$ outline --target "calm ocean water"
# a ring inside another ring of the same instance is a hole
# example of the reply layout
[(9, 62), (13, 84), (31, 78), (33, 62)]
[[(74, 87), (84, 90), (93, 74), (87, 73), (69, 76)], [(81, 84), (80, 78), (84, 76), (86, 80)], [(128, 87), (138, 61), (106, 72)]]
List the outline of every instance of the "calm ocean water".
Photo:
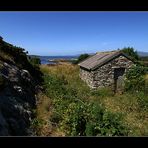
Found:
[(39, 56), (40, 60), (41, 60), (41, 64), (53, 64), (55, 63), (47, 60), (60, 59), (65, 59), (72, 60), (70, 59), (75, 59), (79, 56)]

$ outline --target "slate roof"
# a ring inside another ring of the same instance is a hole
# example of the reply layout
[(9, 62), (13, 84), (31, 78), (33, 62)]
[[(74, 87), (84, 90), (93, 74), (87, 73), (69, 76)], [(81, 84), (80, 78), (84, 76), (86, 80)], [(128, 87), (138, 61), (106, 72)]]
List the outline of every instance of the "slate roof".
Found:
[(121, 55), (122, 55), (131, 60), (131, 59), (120, 50), (116, 50), (116, 51), (101, 52), (97, 52), (96, 54), (89, 57), (83, 61), (78, 64), (79, 66), (89, 70), (94, 70), (99, 67), (111, 60)]

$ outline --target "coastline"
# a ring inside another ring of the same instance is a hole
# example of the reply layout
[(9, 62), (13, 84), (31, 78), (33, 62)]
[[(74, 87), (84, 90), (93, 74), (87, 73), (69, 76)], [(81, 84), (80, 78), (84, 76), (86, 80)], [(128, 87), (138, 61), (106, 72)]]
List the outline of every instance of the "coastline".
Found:
[(61, 62), (67, 62), (71, 63), (76, 60), (77, 60), (77, 56), (39, 56), (40, 60), (41, 60), (41, 64), (45, 65), (44, 64), (48, 65), (46, 64), (51, 65), (55, 65), (60, 63)]

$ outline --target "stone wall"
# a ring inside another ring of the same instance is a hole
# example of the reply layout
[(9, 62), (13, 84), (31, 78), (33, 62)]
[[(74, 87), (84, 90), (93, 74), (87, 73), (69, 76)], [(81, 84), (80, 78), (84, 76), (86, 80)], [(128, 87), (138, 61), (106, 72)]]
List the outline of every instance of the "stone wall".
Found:
[(90, 71), (88, 71), (84, 69), (80, 68), (80, 78), (87, 83), (88, 86), (93, 87), (93, 73)]
[(114, 83), (114, 69), (117, 68), (121, 68), (119, 67), (125, 68), (125, 73), (127, 72), (134, 63), (130, 60), (123, 56), (120, 56), (116, 58), (107, 63), (102, 66), (98, 68), (93, 71), (87, 71), (81, 68), (80, 69), (80, 75), (81, 79), (85, 81), (88, 85), (89, 86), (92, 88), (103, 87), (113, 87)]

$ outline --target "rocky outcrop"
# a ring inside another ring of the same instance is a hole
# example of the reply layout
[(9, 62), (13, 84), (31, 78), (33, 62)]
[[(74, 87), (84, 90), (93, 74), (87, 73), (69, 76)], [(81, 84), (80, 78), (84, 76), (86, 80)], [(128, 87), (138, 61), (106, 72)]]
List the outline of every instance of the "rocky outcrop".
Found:
[(18, 68), (16, 65), (9, 64), (5, 62), (0, 64), (3, 66), (1, 66), (0, 75), (5, 82), (4, 86), (0, 90), (0, 135), (3, 136), (13, 135), (20, 136), (29, 135), (33, 134), (31, 131), (30, 127), (30, 123), (33, 117), (33, 113), (32, 112), (36, 105), (36, 100), (35, 96), (36, 86), (34, 82), (34, 80), (28, 71), (28, 70)]

